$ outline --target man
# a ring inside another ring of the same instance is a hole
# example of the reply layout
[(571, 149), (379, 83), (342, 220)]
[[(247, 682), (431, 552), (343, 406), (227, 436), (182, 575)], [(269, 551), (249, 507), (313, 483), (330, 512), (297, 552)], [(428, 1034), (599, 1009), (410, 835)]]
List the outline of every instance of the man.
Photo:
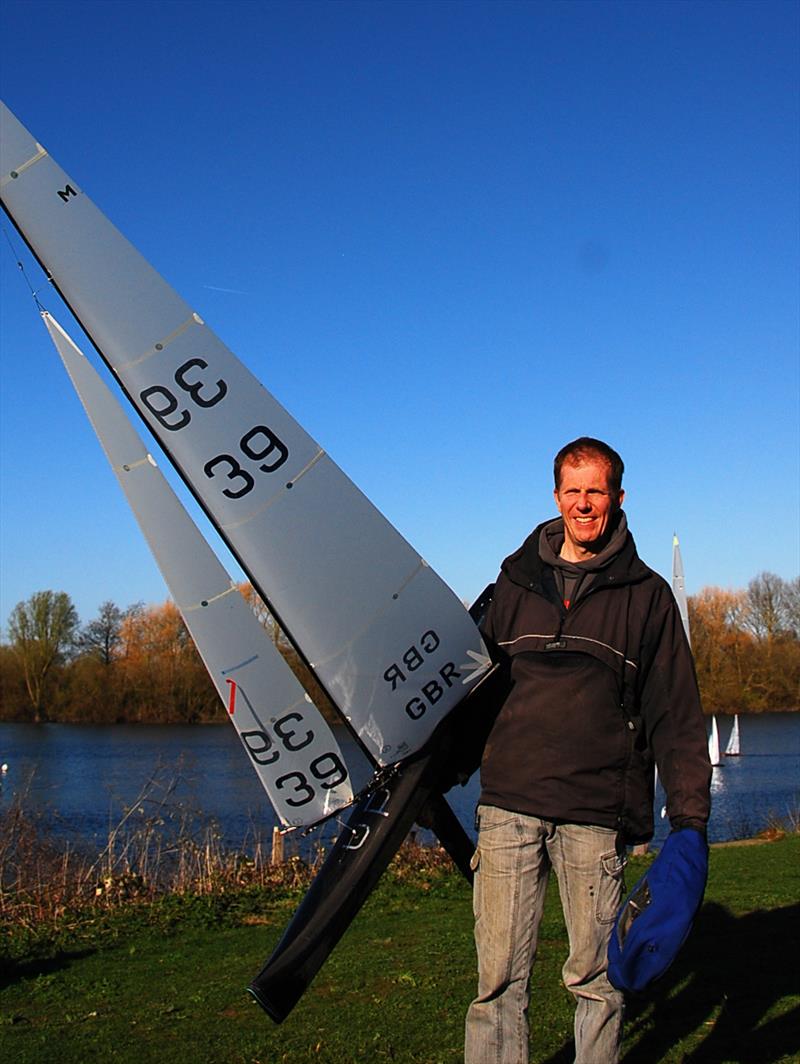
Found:
[(608, 940), (622, 898), (625, 844), (645, 841), (653, 834), (654, 757), (666, 792), (671, 829), (705, 831), (709, 810), (710, 771), (705, 730), (691, 655), (670, 586), (640, 561), (622, 509), (622, 460), (611, 446), (585, 436), (563, 447), (554, 462), (555, 501), (561, 517), (539, 526), (503, 564), (482, 629), (509, 671), (510, 687), (483, 750), (474, 889), (475, 932), (480, 985), (466, 1017), (466, 1064), (525, 1064), (528, 1060), (529, 985), (547, 881), (552, 867), (557, 877), (570, 945), (562, 979), (576, 999), (575, 1028), (576, 1064), (604, 1064), (618, 1060), (622, 1029), (623, 997), (606, 978)]

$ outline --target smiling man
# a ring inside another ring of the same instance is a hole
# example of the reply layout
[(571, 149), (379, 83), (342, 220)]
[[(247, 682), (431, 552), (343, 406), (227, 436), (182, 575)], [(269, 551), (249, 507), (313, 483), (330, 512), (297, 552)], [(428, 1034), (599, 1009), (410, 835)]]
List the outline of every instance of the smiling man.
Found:
[(607, 943), (621, 902), (626, 846), (652, 837), (654, 760), (665, 786), (671, 829), (705, 831), (708, 815), (710, 774), (705, 729), (691, 655), (674, 598), (668, 585), (639, 559), (622, 507), (623, 462), (618, 454), (604, 442), (584, 436), (562, 448), (554, 460), (555, 501), (561, 517), (542, 524), (503, 563), (482, 628), (509, 675), (508, 691), (486, 744), (481, 767), (478, 846), (473, 859), (475, 930), (479, 969), (478, 994), (466, 1015), (466, 1064), (525, 1064), (528, 1060), (529, 987), (547, 881), (552, 867), (556, 875), (571, 946), (562, 977), (575, 999), (575, 1059), (578, 1064), (617, 1062), (622, 1034), (623, 997), (607, 980)]

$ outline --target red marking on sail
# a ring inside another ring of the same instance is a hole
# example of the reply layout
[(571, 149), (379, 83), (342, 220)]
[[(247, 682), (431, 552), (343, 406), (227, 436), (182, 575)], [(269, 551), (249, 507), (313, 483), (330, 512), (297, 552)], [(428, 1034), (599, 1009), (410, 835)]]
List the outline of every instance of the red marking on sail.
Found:
[(232, 716), (234, 715), (236, 696), (237, 685), (235, 681), (228, 679), (226, 681), (230, 686), (230, 690), (228, 708), (228, 713)]
[(570, 599), (563, 599), (566, 610), (570, 608)]

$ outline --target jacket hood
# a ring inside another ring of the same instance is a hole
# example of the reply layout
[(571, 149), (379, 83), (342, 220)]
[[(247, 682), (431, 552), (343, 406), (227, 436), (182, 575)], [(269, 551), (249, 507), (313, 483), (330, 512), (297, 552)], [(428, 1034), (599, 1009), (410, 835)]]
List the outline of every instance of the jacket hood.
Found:
[[(503, 561), (501, 571), (514, 583), (522, 587), (543, 593), (544, 587), (544, 569), (547, 564), (556, 565), (563, 561), (558, 556), (555, 548), (563, 543), (563, 519), (559, 518), (538, 525), (518, 549)], [(624, 512), (620, 511), (617, 527), (608, 546), (592, 561), (574, 566), (576, 570), (588, 571), (594, 574), (593, 586), (634, 583), (648, 577), (651, 571), (639, 558), (632, 535), (627, 528), (627, 522)], [(553, 563), (543, 561), (540, 551), (541, 546), (546, 557), (549, 552), (553, 554)]]

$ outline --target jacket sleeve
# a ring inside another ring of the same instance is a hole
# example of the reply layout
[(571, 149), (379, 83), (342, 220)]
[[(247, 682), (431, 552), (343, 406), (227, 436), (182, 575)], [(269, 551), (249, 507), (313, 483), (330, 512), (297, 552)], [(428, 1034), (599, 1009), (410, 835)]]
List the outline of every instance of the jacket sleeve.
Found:
[(497, 648), (493, 634), (493, 618), (496, 612), (495, 599), (495, 585), (489, 585), (469, 611), (478, 625), (494, 665), (494, 670), (479, 687), (477, 691), (468, 696), (456, 712), (456, 724), (451, 739), (450, 755), (442, 771), (441, 782), (443, 790), (448, 790), (457, 783), (465, 784), (480, 765), (486, 741), (510, 688), (507, 656)]
[(706, 730), (692, 656), (677, 606), (668, 585), (660, 581), (645, 627), (640, 656), (639, 702), (649, 746), (653, 752), (667, 799), (667, 812), (673, 829), (689, 827), (704, 831), (709, 817), (711, 768), (708, 755)]

